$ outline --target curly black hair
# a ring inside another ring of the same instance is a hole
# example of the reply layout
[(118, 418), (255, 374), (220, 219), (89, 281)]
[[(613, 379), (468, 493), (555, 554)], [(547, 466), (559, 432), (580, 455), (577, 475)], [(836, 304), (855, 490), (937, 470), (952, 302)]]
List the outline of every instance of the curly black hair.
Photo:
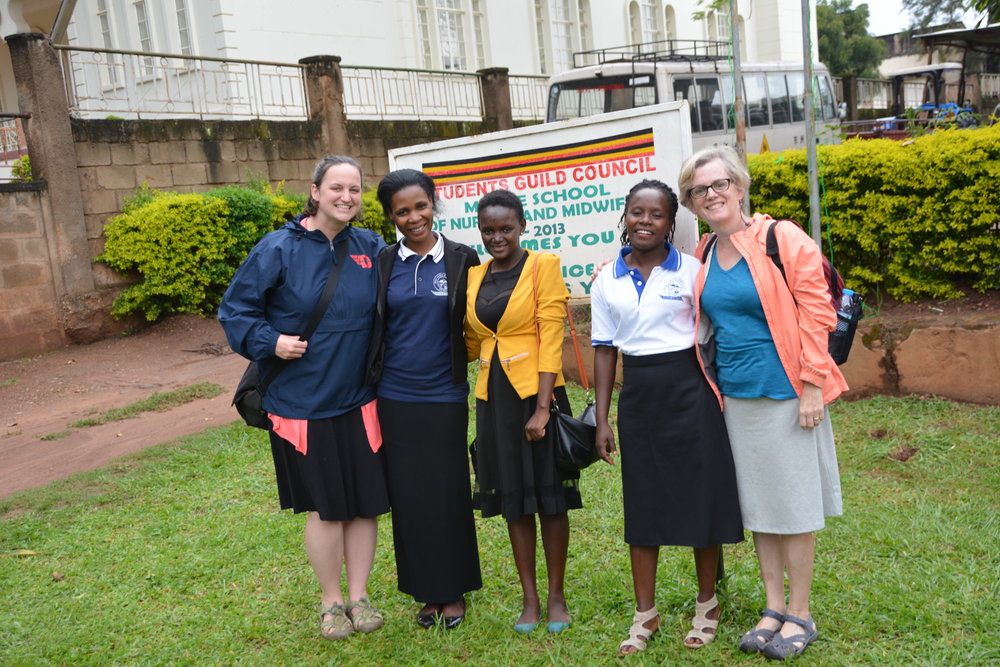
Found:
[(677, 195), (668, 185), (661, 181), (654, 179), (644, 179), (631, 188), (625, 200), (624, 208), (618, 225), (622, 230), (620, 240), (623, 247), (629, 246), (627, 231), (624, 224), (625, 215), (636, 193), (645, 189), (652, 189), (660, 191), (667, 199), (669, 206), (669, 227), (666, 234), (666, 241), (672, 243), (674, 231), (676, 224), (676, 215), (679, 207)]

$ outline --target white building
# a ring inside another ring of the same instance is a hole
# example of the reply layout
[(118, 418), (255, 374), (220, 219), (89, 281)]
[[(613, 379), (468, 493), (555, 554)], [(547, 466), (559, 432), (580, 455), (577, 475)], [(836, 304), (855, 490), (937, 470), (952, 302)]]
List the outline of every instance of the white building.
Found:
[[(348, 102), (369, 117), (386, 103), (375, 91), (408, 84), (376, 80), (390, 75), (361, 69), (373, 67), (469, 72), (490, 67), (506, 67), (512, 75), (550, 75), (573, 67), (573, 52), (669, 39), (730, 41), (730, 21), (727, 12), (704, 11), (696, 0), (285, 0), (0, 0), (0, 28), (8, 34), (27, 30), (48, 33), (60, 8), (73, 10), (64, 37), (53, 40), (73, 48), (112, 49), (294, 64), (303, 57), (327, 54), (341, 56), (343, 66), (357, 68), (346, 73)], [(199, 66), (199, 77), (190, 76), (191, 61), (76, 52), (68, 66), (73, 70), (69, 86), (81, 110), (92, 109), (100, 116), (117, 113), (139, 89), (151, 108), (186, 113), (181, 97), (216, 94), (214, 108), (190, 106), (192, 113), (275, 116), (302, 113), (304, 97), (296, 71), (236, 72), (234, 67), (205, 63)], [(802, 61), (801, 0), (737, 0), (740, 53), (746, 61)], [(0, 111), (16, 111), (16, 96), (6, 48), (0, 59)], [(464, 87), (455, 79), (439, 84), (479, 103), (475, 80)], [(269, 94), (253, 108), (233, 109), (256, 88)], [(537, 81), (534, 90), (512, 91), (512, 95), (533, 96), (535, 107), (544, 105), (544, 90)]]

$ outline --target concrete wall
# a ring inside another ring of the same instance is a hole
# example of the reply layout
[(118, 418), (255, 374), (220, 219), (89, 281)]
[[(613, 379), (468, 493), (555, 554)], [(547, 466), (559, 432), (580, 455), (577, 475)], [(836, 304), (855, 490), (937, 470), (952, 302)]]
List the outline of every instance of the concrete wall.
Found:
[(0, 347), (2, 360), (15, 359), (36, 354), (39, 350), (52, 349), (63, 344), (63, 340), (56, 303), (49, 249), (50, 240), (46, 232), (51, 213), (48, 208), (44, 183), (0, 185)]

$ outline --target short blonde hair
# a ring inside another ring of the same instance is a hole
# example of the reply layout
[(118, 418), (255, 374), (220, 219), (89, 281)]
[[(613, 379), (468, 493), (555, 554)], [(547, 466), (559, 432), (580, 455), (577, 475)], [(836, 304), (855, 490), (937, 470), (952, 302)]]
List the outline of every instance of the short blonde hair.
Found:
[(694, 173), (697, 169), (714, 160), (721, 161), (728, 175), (738, 187), (745, 191), (749, 189), (751, 181), (750, 174), (735, 150), (727, 146), (716, 146), (700, 150), (689, 157), (682, 165), (678, 180), (678, 186), (681, 204), (690, 209), (692, 200), (690, 192), (693, 184)]

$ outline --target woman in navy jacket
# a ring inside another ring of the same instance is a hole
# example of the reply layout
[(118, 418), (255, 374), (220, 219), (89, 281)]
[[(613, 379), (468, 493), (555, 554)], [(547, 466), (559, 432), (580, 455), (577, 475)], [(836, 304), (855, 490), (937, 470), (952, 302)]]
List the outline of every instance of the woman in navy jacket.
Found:
[[(263, 378), (278, 360), (292, 360), (271, 383), (262, 402), (272, 424), (269, 430), (281, 508), (306, 513), (305, 550), (322, 589), (321, 634), (328, 639), (340, 639), (356, 631), (369, 632), (382, 626), (383, 618), (367, 599), (367, 584), (375, 552), (378, 516), (389, 510), (374, 390), (365, 384), (365, 358), (373, 322), (377, 275), (372, 261), (386, 244), (376, 233), (348, 225), (360, 212), (362, 171), (355, 160), (342, 156), (328, 156), (317, 164), (311, 188), (311, 197), (304, 213), (263, 238), (249, 253), (223, 297), (218, 316), (233, 350), (258, 363)], [(332, 266), (339, 256), (345, 261), (335, 293), (318, 327), (307, 342), (298, 336), (315, 309)], [(341, 590), (341, 565), (346, 566), (348, 593), (346, 603)]]
[(467, 360), (463, 334), (468, 268), (480, 264), (477, 252), (432, 230), (436, 197), (433, 179), (418, 170), (404, 169), (389, 173), (380, 183), (377, 195), (387, 216), (393, 221), (403, 238), (382, 250), (377, 262), (379, 285), (372, 353), (369, 362), (369, 383), (377, 383), (378, 405), (384, 439), (399, 589), (423, 604), (416, 621), (426, 629), (440, 622), (446, 630), (459, 626), (465, 615), (465, 593), (482, 587), (472, 504), (467, 446), (468, 414)]

